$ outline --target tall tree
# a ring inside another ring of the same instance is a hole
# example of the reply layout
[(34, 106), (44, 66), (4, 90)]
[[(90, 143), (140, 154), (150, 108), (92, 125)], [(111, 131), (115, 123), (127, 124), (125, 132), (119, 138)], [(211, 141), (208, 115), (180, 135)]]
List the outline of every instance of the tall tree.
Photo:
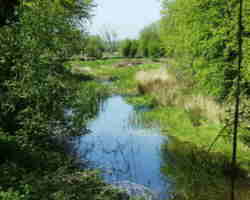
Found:
[(241, 73), (242, 69), (243, 51), (243, 37), (242, 39), (243, 33), (243, 18), (242, 20), (243, 14), (243, 0), (239, 0), (238, 22), (238, 29), (237, 33), (238, 45), (238, 63), (237, 76), (236, 83), (235, 102), (234, 120), (233, 135), (233, 142), (232, 161), (232, 192), (231, 199), (234, 200), (235, 198), (235, 181), (237, 174), (237, 148), (238, 136), (239, 122), (240, 112), (241, 84), (242, 77)]

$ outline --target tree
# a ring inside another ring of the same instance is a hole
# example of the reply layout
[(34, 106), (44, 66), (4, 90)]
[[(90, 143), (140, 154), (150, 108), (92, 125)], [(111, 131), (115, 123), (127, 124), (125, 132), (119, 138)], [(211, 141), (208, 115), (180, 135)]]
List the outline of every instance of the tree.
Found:
[(101, 34), (101, 37), (105, 44), (105, 49), (106, 47), (105, 51), (110, 53), (114, 53), (117, 50), (118, 44), (117, 38), (118, 36), (115, 30), (107, 26), (103, 26), (102, 30), (100, 36)]
[(183, 0), (169, 1), (165, 0), (163, 3), (163, 16), (161, 20), (161, 36), (167, 56), (174, 58), (178, 64), (177, 66), (183, 71), (190, 72), (197, 85), (204, 89), (204, 91), (217, 97), (222, 103), (227, 102), (231, 104), (235, 101), (234, 109), (230, 110), (226, 126), (231, 139), (233, 148), (232, 155), (232, 172), (234, 178), (235, 176), (236, 167), (238, 132), (243, 137), (249, 138), (249, 129), (246, 124), (249, 124), (249, 114), (250, 107), (249, 102), (250, 92), (250, 55), (250, 40), (247, 33), (250, 31), (249, 13), (250, 1), (236, 1), (216, 0), (212, 1), (208, 0)]
[(137, 56), (138, 50), (138, 41), (136, 40), (126, 39), (122, 41), (121, 44), (121, 53), (123, 57), (127, 57), (134, 58)]
[(160, 39), (159, 24), (158, 22), (146, 26), (140, 33), (139, 38), (139, 54), (144, 57), (160, 57), (164, 55), (164, 54), (161, 41)]
[(102, 58), (103, 54), (105, 50), (105, 46), (104, 42), (100, 36), (89, 36), (88, 41), (87, 39), (87, 44), (85, 48), (85, 52), (88, 57), (93, 57), (98, 59)]
[[(163, 3), (163, 16), (161, 20), (161, 39), (167, 56), (175, 58), (182, 70), (188, 71), (194, 75), (194, 79), (199, 83), (201, 87), (207, 89), (209, 93), (217, 96), (224, 100), (230, 93), (233, 86), (233, 82), (237, 75), (237, 71), (235, 63), (237, 60), (237, 40), (235, 39), (235, 35), (237, 28), (237, 5), (236, 1), (217, 0), (213, 1), (205, 0), (186, 0), (169, 1), (165, 0)], [(245, 50), (244, 54), (248, 54), (249, 39), (245, 39)], [(246, 77), (249, 72), (244, 72), (243, 76), (246, 83), (249, 83), (249, 78)], [(244, 27), (249, 27), (249, 23), (246, 19), (244, 22)], [(243, 62), (248, 62), (246, 56)], [(246, 7), (244, 12), (247, 12)]]
[[(95, 198), (95, 195), (99, 195), (99, 199), (104, 199), (101, 189), (104, 185), (99, 178), (92, 175), (87, 178), (73, 166), (71, 160), (65, 154), (62, 147), (55, 142), (55, 138), (71, 135), (80, 132), (75, 125), (73, 119), (65, 114), (65, 108), (76, 108), (74, 99), (77, 94), (75, 81), (63, 62), (64, 58), (79, 53), (87, 36), (76, 24), (79, 19), (88, 20), (91, 5), (85, 1), (63, 1), (37, 0), (35, 1), (26, 1), (14, 12), (18, 12), (16, 23), (6, 24), (0, 28), (0, 128), (0, 185), (1, 189), (0, 198), (13, 199), (86, 199)], [(80, 101), (87, 101), (88, 91), (84, 91), (87, 95)], [(94, 193), (92, 187), (100, 188)], [(82, 10), (79, 16), (77, 14), (81, 6)], [(82, 116), (86, 116), (85, 111)]]
[(129, 57), (134, 58), (137, 56), (138, 50), (138, 41), (136, 40), (131, 40), (131, 44), (130, 49)]
[(127, 39), (121, 42), (121, 53), (123, 57), (129, 57), (130, 53), (131, 45), (132, 45), (131, 40)]
[(235, 98), (235, 103), (233, 132), (233, 141), (232, 150), (233, 148), (232, 155), (232, 188), (231, 199), (234, 200), (235, 198), (235, 180), (237, 177), (237, 153), (238, 137), (238, 133), (240, 125), (240, 119), (239, 121), (240, 116), (241, 94), (241, 81), (242, 77), (241, 73), (242, 69), (243, 51), (243, 4), (243, 0), (239, 1), (238, 22), (238, 29), (237, 33), (238, 45), (238, 64), (236, 85)]
[[(77, 41), (81, 40), (82, 35), (80, 31), (76, 29), (72, 23), (75, 22), (74, 13), (70, 17), (71, 10), (68, 10), (59, 4), (47, 1), (37, 1), (26, 4), (21, 8), (23, 13), (19, 15), (19, 20), (18, 24), (8, 27), (2, 28), (0, 36), (1, 44), (1, 58), (2, 62), (0, 83), (1, 81), (1, 91), (4, 91), (3, 96), (4, 102), (1, 101), (1, 120), (5, 122), (3, 127), (6, 132), (14, 132), (25, 126), (23, 123), (27, 118), (23, 111), (29, 109), (39, 115), (46, 116), (47, 120), (54, 115), (45, 108), (52, 107), (60, 107), (62, 102), (60, 98), (59, 103), (55, 101), (55, 96), (60, 97), (59, 93), (64, 90), (59, 77), (63, 76), (65, 70), (62, 64), (56, 59), (67, 57), (72, 55), (79, 51), (80, 47), (76, 45)], [(22, 125), (19, 123), (23, 120)], [(8, 125), (8, 122), (13, 125)]]

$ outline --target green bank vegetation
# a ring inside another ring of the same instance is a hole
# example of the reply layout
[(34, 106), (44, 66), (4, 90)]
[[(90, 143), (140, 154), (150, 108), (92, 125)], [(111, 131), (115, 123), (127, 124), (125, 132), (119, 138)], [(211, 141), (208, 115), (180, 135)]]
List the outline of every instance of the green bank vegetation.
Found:
[[(230, 164), (227, 157), (223, 154), (214, 153), (205, 151), (189, 143), (177, 141), (174, 137), (167, 143), (162, 145), (161, 149), (163, 162), (161, 170), (162, 173), (176, 184), (173, 185), (173, 199), (184, 200), (190, 200), (194, 199), (198, 200), (209, 199), (219, 200), (224, 199), (231, 199), (231, 192), (232, 190), (230, 182)], [(237, 200), (247, 200), (250, 196), (248, 179), (242, 177), (238, 177), (236, 186), (235, 187), (235, 192), (237, 195)]]
[[(74, 55), (80, 54), (87, 38), (84, 27), (81, 31), (77, 28), (80, 22), (88, 20), (92, 5), (91, 1), (61, 1), (40, 0), (36, 1), (1, 1), (0, 16), (0, 177), (0, 199), (7, 200), (50, 199), (57, 200), (68, 199), (119, 199), (117, 193), (101, 179), (98, 172), (94, 171), (81, 170), (76, 166), (73, 158), (66, 154), (65, 146), (58, 142), (67, 137), (81, 134), (86, 121), (96, 113), (99, 101), (105, 94), (105, 88), (94, 83), (84, 84), (65, 67), (64, 61)], [(73, 116), (64, 113), (72, 109)]]

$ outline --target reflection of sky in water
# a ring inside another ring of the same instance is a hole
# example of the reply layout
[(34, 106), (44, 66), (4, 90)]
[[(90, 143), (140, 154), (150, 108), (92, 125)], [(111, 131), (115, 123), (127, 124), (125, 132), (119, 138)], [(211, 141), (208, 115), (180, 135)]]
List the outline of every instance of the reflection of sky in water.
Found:
[(148, 186), (157, 192), (163, 192), (167, 187), (160, 172), (161, 162), (160, 151), (160, 147), (166, 137), (160, 136), (160, 130), (157, 128), (144, 128), (142, 124), (135, 117), (135, 113), (133, 107), (125, 102), (121, 96), (114, 96), (109, 98), (102, 104), (102, 108), (96, 118), (88, 123), (88, 127), (91, 131), (91, 134), (81, 137), (79, 142), (80, 148), (79, 146), (80, 153), (84, 153), (91, 147), (91, 151), (87, 155), (87, 159), (93, 162), (95, 166), (104, 170), (104, 176), (106, 180), (110, 182), (127, 180)]

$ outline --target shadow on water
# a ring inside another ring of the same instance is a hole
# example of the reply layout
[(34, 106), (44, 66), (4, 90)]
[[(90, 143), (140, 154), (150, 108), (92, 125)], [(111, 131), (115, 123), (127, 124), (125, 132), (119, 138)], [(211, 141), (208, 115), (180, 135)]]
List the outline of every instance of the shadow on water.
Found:
[[(231, 188), (230, 165), (229, 161), (223, 155), (213, 154), (198, 150), (193, 146), (187, 143), (182, 143), (173, 138), (167, 143), (162, 145), (162, 158), (164, 161), (161, 171), (171, 183), (171, 187), (172, 197), (173, 200), (231, 200)], [(250, 182), (244, 176), (243, 172), (236, 180), (235, 187), (235, 191), (236, 200), (250, 200)]]

